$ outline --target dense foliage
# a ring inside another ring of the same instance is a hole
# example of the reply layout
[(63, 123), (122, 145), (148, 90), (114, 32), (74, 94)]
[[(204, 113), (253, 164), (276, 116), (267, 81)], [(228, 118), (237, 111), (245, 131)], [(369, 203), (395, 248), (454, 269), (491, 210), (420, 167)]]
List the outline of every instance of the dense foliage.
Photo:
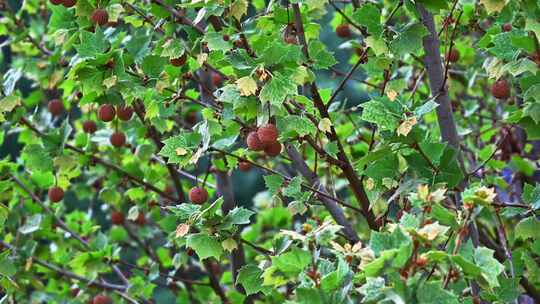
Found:
[[(540, 303), (540, 193), (538, 160), (540, 156), (540, 0), (292, 0), (276, 1), (254, 0), (28, 0), (0, 2), (1, 89), (0, 111), (2, 154), (0, 165), (0, 303), (517, 303)], [(259, 189), (253, 181), (260, 179), (264, 187)]]

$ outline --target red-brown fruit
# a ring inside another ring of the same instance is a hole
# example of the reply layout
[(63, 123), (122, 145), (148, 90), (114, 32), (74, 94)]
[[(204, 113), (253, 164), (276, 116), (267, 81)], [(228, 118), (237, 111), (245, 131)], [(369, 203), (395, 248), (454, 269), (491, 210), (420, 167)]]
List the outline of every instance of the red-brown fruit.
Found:
[(65, 6), (63, 7), (70, 8), (76, 5), (76, 0), (63, 0), (62, 4)]
[(297, 44), (298, 42), (296, 36), (295, 36), (291, 34), (290, 34), (285, 37), (285, 42), (288, 44)]
[(351, 30), (348, 24), (341, 24), (336, 27), (336, 33), (338, 37), (343, 38), (350, 38), (352, 33), (351, 34)]
[(240, 171), (246, 172), (250, 170), (252, 166), (253, 165), (249, 162), (245, 161), (241, 161), (238, 163), (238, 167)]
[(135, 223), (141, 226), (145, 225), (146, 221), (146, 220), (145, 216), (143, 212), (139, 212), (137, 219), (136, 218)]
[(187, 59), (187, 57), (185, 54), (177, 58), (170, 59), (170, 63), (174, 66), (178, 67), (182, 66), (186, 63)]
[(63, 0), (50, 0), (51, 4), (56, 5), (58, 5), (63, 4)]
[(223, 40), (225, 41), (229, 41), (230, 39), (229, 35), (225, 34), (223, 36)]
[(195, 204), (201, 204), (205, 203), (208, 199), (208, 193), (206, 189), (201, 187), (194, 187), (190, 190), (189, 195), (189, 200)]
[(425, 257), (418, 257), (417, 261), (416, 259), (416, 264), (418, 267), (422, 267), (426, 265), (428, 263), (428, 259)]
[(61, 114), (64, 110), (64, 106), (61, 100), (57, 99), (53, 99), (49, 101), (48, 105), (48, 109), (50, 113), (54, 116), (57, 116)]
[(221, 75), (215, 72), (213, 72), (211, 78), (212, 76), (212, 81), (213, 85), (217, 87), (221, 85), (223, 79), (222, 79)]
[(492, 94), (495, 98), (502, 99), (507, 99), (510, 95), (510, 86), (506, 80), (502, 79), (495, 82), (492, 87)]
[(133, 108), (130, 106), (118, 106), (116, 110), (117, 115), (120, 120), (124, 121), (128, 121), (132, 118), (133, 112)]
[(502, 25), (501, 28), (503, 32), (510, 32), (512, 29), (512, 24), (510, 23), (506, 23)]
[(56, 186), (54, 187), (49, 188), (48, 193), (48, 197), (50, 201), (54, 203), (58, 202), (62, 200), (64, 196), (64, 192), (62, 189), (62, 188)]
[(103, 9), (97, 9), (92, 13), (91, 18), (92, 22), (98, 25), (102, 26), (108, 23), (108, 19), (109, 17), (107, 11)]
[(249, 149), (253, 151), (261, 151), (264, 149), (264, 145), (260, 140), (258, 136), (257, 132), (253, 131), (249, 133), (246, 140), (246, 143)]
[(460, 55), (459, 51), (453, 48), (446, 56), (446, 60), (452, 63), (454, 63), (458, 61), (460, 57)]
[(126, 142), (126, 138), (124, 133), (119, 131), (115, 132), (110, 136), (110, 142), (113, 146), (118, 148), (124, 146)]
[(105, 122), (109, 122), (113, 120), (115, 118), (116, 112), (115, 108), (112, 105), (108, 104), (104, 104), (100, 106), (98, 110), (98, 118), (103, 121)]
[(112, 224), (117, 225), (121, 225), (124, 221), (124, 216), (122, 212), (118, 211), (113, 211), (111, 214), (111, 220)]
[(264, 144), (269, 144), (277, 141), (278, 135), (279, 137), (279, 132), (274, 124), (268, 123), (258, 128), (257, 133), (259, 140)]
[(97, 126), (95, 122), (90, 120), (83, 122), (83, 131), (88, 134), (92, 134), (96, 132), (97, 130)]
[(276, 141), (265, 146), (264, 150), (267, 156), (274, 157), (280, 154), (282, 149), (282, 144)]
[(113, 302), (111, 298), (105, 295), (96, 295), (94, 298), (92, 303), (95, 304), (113, 304)]

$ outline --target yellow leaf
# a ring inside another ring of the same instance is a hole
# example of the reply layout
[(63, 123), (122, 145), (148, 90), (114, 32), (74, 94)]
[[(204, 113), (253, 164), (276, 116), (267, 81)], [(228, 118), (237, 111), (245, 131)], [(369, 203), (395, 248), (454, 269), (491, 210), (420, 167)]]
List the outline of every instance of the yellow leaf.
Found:
[(504, 8), (507, 3), (507, 0), (480, 0), (480, 3), (484, 5), (488, 14), (496, 13), (500, 12)]
[(318, 124), (318, 126), (319, 130), (326, 133), (330, 133), (331, 131), (332, 122), (331, 122), (329, 118), (322, 118)]
[(199, 65), (203, 65), (207, 60), (208, 58), (208, 54), (206, 53), (199, 53), (197, 56), (197, 61)]
[(431, 241), (435, 239), (440, 235), (444, 235), (449, 228), (449, 227), (441, 225), (437, 222), (434, 223), (426, 225), (419, 230), (418, 233), (421, 236)]
[(180, 224), (179, 224), (176, 229), (176, 236), (177, 238), (185, 236), (189, 231), (190, 227), (190, 226), (184, 223)]
[(103, 80), (103, 85), (108, 88), (110, 88), (114, 86), (117, 82), (117, 77), (114, 75), (108, 78)]
[(183, 148), (179, 147), (177, 148), (176, 148), (175, 152), (177, 156), (182, 156), (187, 154), (187, 150)]
[(231, 238), (226, 238), (222, 243), (222, 247), (226, 250), (230, 252), (231, 252), (238, 247), (236, 242), (235, 240)]
[(375, 184), (374, 180), (372, 178), (368, 178), (366, 181), (366, 189), (368, 190), (372, 190), (374, 188)]
[(232, 16), (239, 21), (241, 20), (241, 17), (247, 13), (248, 5), (248, 4), (247, 0), (237, 0), (231, 5), (230, 10), (230, 15)]
[(387, 97), (391, 100), (389, 101), (395, 101), (395, 100), (397, 97), (398, 93), (394, 90), (390, 90), (386, 93)]
[(257, 84), (254, 79), (249, 76), (246, 76), (239, 79), (235, 82), (240, 92), (241, 97), (242, 96), (248, 96), (253, 95), (256, 93), (257, 89)]
[(411, 130), (412, 130), (413, 126), (417, 124), (417, 120), (415, 116), (411, 117), (402, 122), (400, 126), (398, 127), (397, 132), (398, 136), (403, 135), (403, 136), (407, 136)]

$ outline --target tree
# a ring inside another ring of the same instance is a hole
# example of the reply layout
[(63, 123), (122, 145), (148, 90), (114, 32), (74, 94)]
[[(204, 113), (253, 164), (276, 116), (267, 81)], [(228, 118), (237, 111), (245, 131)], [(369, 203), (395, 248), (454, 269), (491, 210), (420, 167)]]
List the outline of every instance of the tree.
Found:
[[(421, 0), (365, 1), (129, 0), (31, 0), (2, 2), (0, 26), (3, 80), (0, 104), (4, 158), (0, 162), (0, 282), (5, 303), (464, 303), (540, 303), (540, 240), (538, 236), (540, 200), (538, 160), (540, 156), (540, 2), (529, 0), (431, 1)], [(264, 180), (263, 189), (251, 189), (254, 180)]]

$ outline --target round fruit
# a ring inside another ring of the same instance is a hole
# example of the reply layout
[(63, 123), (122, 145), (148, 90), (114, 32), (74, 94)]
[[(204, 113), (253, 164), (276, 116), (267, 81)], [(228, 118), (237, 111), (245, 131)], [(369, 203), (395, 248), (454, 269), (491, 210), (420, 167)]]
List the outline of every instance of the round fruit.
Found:
[(501, 28), (503, 32), (510, 32), (512, 29), (512, 24), (510, 23), (506, 23), (502, 25)]
[(108, 19), (109, 17), (107, 11), (103, 9), (97, 9), (92, 13), (91, 18), (92, 22), (98, 25), (102, 26), (108, 23)]
[(56, 5), (58, 5), (63, 4), (63, 0), (50, 0), (51, 4)]
[(65, 6), (63, 7), (70, 8), (76, 5), (76, 0), (63, 0), (62, 4)]
[(501, 99), (505, 99), (509, 97), (510, 95), (510, 87), (507, 81), (503, 79), (501, 79), (494, 83), (492, 87), (492, 95), (496, 98)]
[(64, 191), (61, 189), (63, 188), (57, 187), (56, 186), (51, 188), (48, 191), (48, 196), (50, 201), (54, 203), (58, 202), (62, 200), (64, 196)]
[(50, 113), (54, 116), (57, 116), (61, 114), (64, 110), (64, 106), (61, 100), (57, 99), (53, 99), (49, 101), (48, 105), (48, 109)]
[(454, 63), (458, 61), (460, 57), (460, 54), (458, 50), (454, 49), (452, 49), (448, 54), (447, 52), (446, 59), (448, 61)]
[(189, 197), (190, 201), (196, 204), (201, 204), (205, 203), (208, 199), (208, 193), (206, 189), (201, 187), (193, 187), (190, 191), (189, 193)]
[(246, 141), (248, 148), (253, 151), (261, 151), (264, 149), (264, 145), (260, 140), (258, 136), (257, 132), (253, 131), (248, 134)]
[(108, 104), (103, 104), (105, 105), (101, 105), (98, 110), (98, 118), (103, 121), (105, 122), (109, 122), (112, 121), (115, 117), (116, 113), (115, 109), (112, 105)]
[(96, 295), (94, 298), (92, 303), (95, 304), (113, 304), (113, 302), (111, 298), (105, 295)]
[(95, 122), (90, 120), (83, 122), (83, 131), (88, 134), (92, 134), (96, 132), (97, 130), (97, 126)]
[(129, 121), (131, 118), (133, 114), (133, 108), (130, 106), (118, 106), (116, 110), (118, 118), (123, 121)]
[(239, 167), (240, 171), (246, 172), (250, 170), (252, 166), (252, 164), (250, 162), (246, 161), (240, 161), (238, 164), (238, 169)]
[(112, 224), (117, 225), (121, 225), (124, 221), (124, 216), (122, 212), (117, 211), (113, 211), (111, 214), (111, 220)]
[(269, 144), (277, 141), (277, 139), (279, 135), (278, 131), (275, 125), (268, 123), (258, 128), (257, 133), (259, 140), (264, 144)]
[(285, 42), (288, 44), (298, 44), (298, 42), (296, 36), (295, 36), (291, 34), (290, 34), (285, 37)]
[(351, 30), (348, 24), (341, 24), (336, 27), (336, 33), (338, 37), (343, 38), (350, 38), (352, 33), (351, 34)]
[(428, 259), (425, 257), (418, 257), (417, 261), (416, 259), (416, 264), (418, 267), (422, 267), (426, 265), (428, 263)]
[(177, 67), (182, 66), (186, 63), (187, 59), (187, 57), (184, 53), (183, 55), (177, 58), (170, 59), (170, 62), (172, 65)]
[(282, 149), (282, 144), (276, 141), (265, 146), (264, 150), (267, 156), (274, 157), (280, 154)]
[(123, 132), (114, 132), (110, 137), (110, 142), (113, 146), (118, 148), (124, 146), (126, 142), (126, 138)]
[(141, 226), (145, 225), (146, 221), (145, 216), (143, 212), (139, 212), (137, 219), (136, 218), (135, 223)]
[(223, 79), (222, 79), (221, 75), (215, 72), (213, 72), (211, 78), (212, 76), (212, 82), (215, 87), (216, 85), (216, 87), (221, 85)]

